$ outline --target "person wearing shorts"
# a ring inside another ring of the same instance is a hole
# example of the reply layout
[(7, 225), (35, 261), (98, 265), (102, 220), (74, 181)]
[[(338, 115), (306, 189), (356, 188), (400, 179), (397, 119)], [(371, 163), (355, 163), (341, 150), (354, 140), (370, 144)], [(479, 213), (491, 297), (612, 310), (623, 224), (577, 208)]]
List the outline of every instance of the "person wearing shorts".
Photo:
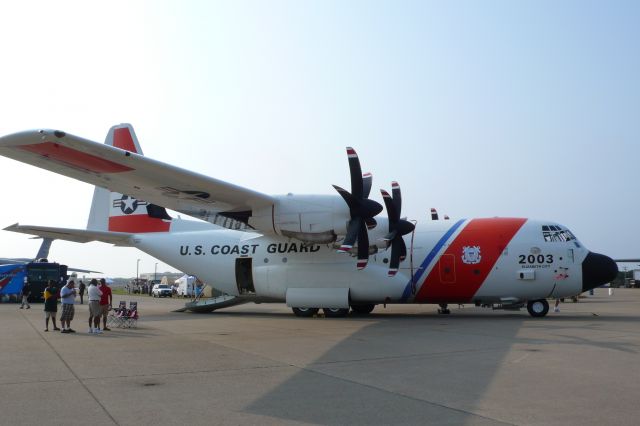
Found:
[(89, 327), (88, 334), (101, 334), (102, 332), (99, 327), (99, 324), (101, 315), (100, 300), (103, 293), (97, 288), (97, 279), (92, 279), (88, 287), (89, 313)]
[(73, 280), (69, 280), (67, 284), (62, 287), (60, 294), (61, 299), (62, 303), (62, 313), (60, 319), (62, 328), (61, 333), (75, 333), (75, 330), (70, 328), (70, 322), (73, 320), (75, 311), (74, 308), (76, 293), (75, 284)]
[(57, 303), (58, 299), (57, 294), (57, 289), (53, 280), (49, 280), (48, 285), (44, 291), (44, 297), (45, 327), (45, 332), (49, 332), (49, 319), (51, 319), (53, 324), (54, 330), (57, 331), (61, 329), (57, 327), (56, 321), (57, 309)]
[(107, 321), (108, 313), (111, 308), (112, 304), (112, 291), (104, 278), (101, 278), (99, 288), (102, 293), (100, 301), (101, 314), (103, 322), (103, 331), (111, 331), (107, 326)]

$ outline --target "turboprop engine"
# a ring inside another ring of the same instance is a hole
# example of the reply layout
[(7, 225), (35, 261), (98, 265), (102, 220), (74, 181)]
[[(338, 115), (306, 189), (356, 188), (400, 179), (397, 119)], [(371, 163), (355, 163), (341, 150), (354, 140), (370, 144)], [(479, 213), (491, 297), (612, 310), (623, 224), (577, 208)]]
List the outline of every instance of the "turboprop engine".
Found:
[(345, 234), (350, 215), (348, 208), (340, 197), (332, 195), (299, 195), (290, 194), (281, 196), (275, 196), (276, 202), (271, 206), (261, 208), (253, 211), (248, 223), (253, 227), (267, 233), (272, 230), (274, 234), (294, 238), (309, 243), (323, 244), (335, 242), (338, 235)]
[[(272, 231), (273, 234), (297, 239), (307, 243), (320, 244), (341, 243), (338, 236), (346, 236), (351, 218), (350, 210), (341, 196), (331, 195), (299, 195), (290, 194), (276, 197), (277, 202), (272, 206), (255, 210), (249, 220), (251, 226), (264, 232)], [(387, 234), (388, 224), (387, 218), (376, 218), (377, 225), (374, 229), (369, 229), (370, 245), (380, 248), (387, 248), (384, 239)]]
[(392, 186), (393, 197), (386, 192), (382, 191), (390, 218), (373, 219), (384, 209), (381, 204), (369, 199), (372, 185), (372, 173), (363, 174), (356, 151), (348, 146), (347, 151), (351, 182), (351, 192), (333, 184), (340, 197), (329, 195), (296, 195), (274, 196), (274, 204), (253, 210), (248, 220), (249, 225), (263, 232), (297, 239), (308, 244), (326, 244), (335, 243), (338, 253), (356, 253), (358, 270), (366, 267), (370, 254), (392, 247), (392, 262), (389, 273), (391, 277), (397, 272), (399, 263), (405, 258), (407, 250), (402, 236), (413, 231), (414, 225), (400, 218), (401, 199), (399, 186), (394, 182)]

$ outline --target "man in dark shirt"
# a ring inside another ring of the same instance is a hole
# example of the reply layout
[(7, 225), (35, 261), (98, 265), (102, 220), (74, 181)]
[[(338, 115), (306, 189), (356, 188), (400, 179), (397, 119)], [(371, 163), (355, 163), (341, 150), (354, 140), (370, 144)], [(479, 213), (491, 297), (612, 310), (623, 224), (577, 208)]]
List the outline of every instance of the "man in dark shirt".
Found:
[(53, 280), (49, 280), (48, 285), (44, 290), (44, 294), (45, 328), (45, 332), (49, 332), (49, 318), (51, 318), (53, 324), (54, 330), (61, 330), (57, 327), (56, 320), (57, 308), (58, 294), (58, 290), (55, 286), (55, 282)]
[(79, 282), (79, 287), (78, 287), (80, 299), (81, 304), (83, 304), (83, 297), (85, 292), (86, 286), (81, 279)]
[(30, 305), (28, 299), (31, 293), (31, 287), (29, 283), (27, 278), (25, 276), (24, 280), (24, 284), (22, 290), (22, 301), (20, 309), (23, 309), (26, 304), (26, 309), (30, 309)]

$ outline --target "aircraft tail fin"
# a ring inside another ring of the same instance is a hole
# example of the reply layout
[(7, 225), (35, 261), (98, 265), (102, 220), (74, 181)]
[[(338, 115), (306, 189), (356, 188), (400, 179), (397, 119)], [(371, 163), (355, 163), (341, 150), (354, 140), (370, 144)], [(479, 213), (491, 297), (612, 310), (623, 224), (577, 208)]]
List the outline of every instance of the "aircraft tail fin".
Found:
[[(164, 208), (120, 193), (112, 192), (100, 187), (95, 187), (87, 228), (89, 230), (134, 233), (166, 232), (170, 230), (172, 218), (168, 214)], [(110, 128), (104, 143), (139, 155), (143, 155), (140, 145), (132, 125), (127, 123), (123, 123)]]
[(48, 258), (51, 245), (54, 239), (52, 238), (47, 237), (43, 237), (42, 239), (42, 243), (37, 254), (36, 255), (35, 259), (37, 260), (39, 259)]

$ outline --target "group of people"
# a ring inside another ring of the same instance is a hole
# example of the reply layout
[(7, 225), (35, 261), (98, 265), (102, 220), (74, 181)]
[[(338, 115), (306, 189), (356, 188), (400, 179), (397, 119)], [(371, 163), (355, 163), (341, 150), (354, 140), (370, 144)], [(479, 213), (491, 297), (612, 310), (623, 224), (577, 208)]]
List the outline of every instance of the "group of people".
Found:
[[(53, 326), (53, 330), (63, 333), (75, 333), (76, 331), (71, 328), (71, 322), (74, 318), (75, 314), (75, 301), (78, 294), (74, 280), (70, 279), (58, 292), (55, 281), (50, 280), (44, 292), (45, 332), (49, 332), (49, 320), (51, 319)], [(89, 304), (89, 326), (88, 333), (93, 334), (100, 334), (104, 331), (111, 331), (107, 326), (107, 317), (112, 305), (112, 292), (105, 279), (103, 278), (99, 280), (93, 279), (91, 280), (87, 289), (87, 293)], [(62, 311), (60, 317), (61, 329), (57, 327), (56, 320), (56, 316), (58, 309), (58, 298), (60, 299)], [(80, 288), (81, 301), (83, 301), (84, 289)], [(100, 327), (100, 321), (101, 317), (103, 325), (102, 330)], [(81, 281), (81, 286), (85, 285)], [(25, 282), (25, 287), (29, 284)]]
[(152, 295), (152, 291), (153, 285), (149, 284), (145, 281), (145, 282), (140, 283), (135, 280), (131, 281), (133, 282), (125, 284), (125, 289), (127, 292), (127, 294), (145, 294)]

